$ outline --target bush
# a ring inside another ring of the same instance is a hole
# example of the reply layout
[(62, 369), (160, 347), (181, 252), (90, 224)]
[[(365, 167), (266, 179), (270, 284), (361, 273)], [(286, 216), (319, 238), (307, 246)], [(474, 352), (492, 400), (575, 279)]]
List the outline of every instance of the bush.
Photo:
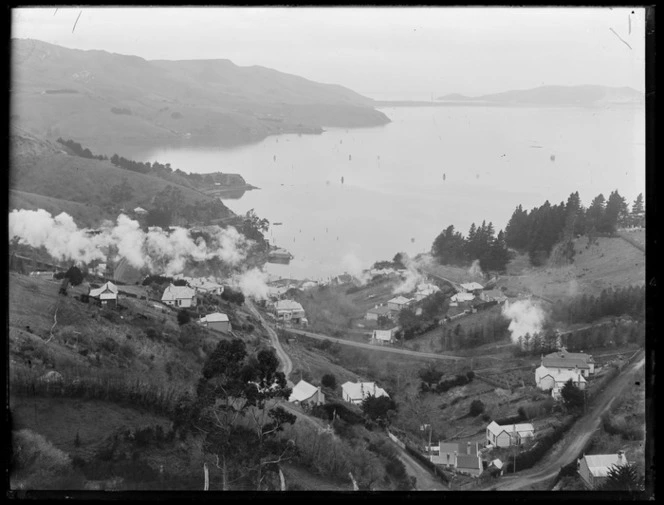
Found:
[(182, 309), (178, 311), (177, 316), (177, 320), (179, 325), (181, 326), (186, 324), (190, 322), (191, 321), (191, 317), (187, 310), (183, 309)]
[(324, 374), (321, 380), (321, 384), (325, 387), (332, 389), (336, 389), (336, 379), (334, 375), (332, 374)]
[(471, 416), (475, 417), (484, 412), (485, 408), (485, 406), (481, 400), (477, 399), (471, 402), (469, 412)]

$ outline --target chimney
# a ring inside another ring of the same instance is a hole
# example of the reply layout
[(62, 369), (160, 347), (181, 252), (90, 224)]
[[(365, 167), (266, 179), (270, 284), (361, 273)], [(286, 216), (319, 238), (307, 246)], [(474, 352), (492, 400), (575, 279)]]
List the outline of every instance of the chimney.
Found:
[(467, 454), (470, 455), (471, 453), (471, 443), (469, 440), (467, 443)]

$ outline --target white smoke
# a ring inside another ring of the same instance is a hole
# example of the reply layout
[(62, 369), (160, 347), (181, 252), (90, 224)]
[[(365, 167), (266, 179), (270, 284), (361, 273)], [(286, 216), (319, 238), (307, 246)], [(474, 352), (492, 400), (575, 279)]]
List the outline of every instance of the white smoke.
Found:
[(484, 273), (481, 268), (479, 260), (475, 259), (477, 260), (474, 260), (471, 266), (468, 271), (468, 273), (471, 277), (480, 278), (484, 278)]
[(363, 285), (370, 280), (370, 274), (362, 269), (362, 262), (355, 254), (351, 253), (347, 253), (342, 259), (342, 267), (344, 268), (345, 272), (351, 275), (360, 281), (361, 285)]
[(412, 292), (416, 289), (417, 285), (426, 280), (425, 277), (420, 274), (417, 268), (418, 263), (414, 261), (404, 253), (401, 253), (402, 261), (406, 267), (406, 271), (402, 281), (393, 290), (393, 294), (404, 294)]
[(201, 237), (194, 240), (187, 229), (176, 227), (169, 232), (156, 227), (151, 228), (146, 232), (140, 228), (139, 223), (122, 214), (118, 216), (116, 223), (107, 221), (92, 235), (88, 229), (78, 229), (72, 217), (63, 212), (55, 217), (41, 209), (35, 211), (21, 209), (12, 211), (9, 215), (9, 238), (34, 247), (45, 247), (51, 256), (61, 261), (72, 260), (79, 264), (87, 264), (95, 260), (104, 260), (115, 252), (132, 266), (139, 269), (146, 268), (152, 273), (172, 276), (183, 271), (188, 260), (200, 262), (216, 258), (231, 266), (237, 265), (245, 259), (247, 251), (252, 242), (247, 240), (236, 229), (213, 226), (206, 229), (210, 237), (209, 244)]
[(268, 299), (269, 291), (269, 287), (267, 283), (268, 279), (268, 274), (257, 268), (253, 268), (240, 274), (237, 274), (231, 278), (231, 287), (238, 289), (246, 296), (251, 297), (257, 300), (264, 300)]
[(505, 303), (502, 310), (502, 315), (511, 320), (508, 328), (511, 333), (511, 338), (513, 343), (518, 343), (518, 339), (528, 334), (532, 336), (542, 331), (546, 316), (544, 310), (538, 305), (529, 300), (520, 300), (512, 304)]

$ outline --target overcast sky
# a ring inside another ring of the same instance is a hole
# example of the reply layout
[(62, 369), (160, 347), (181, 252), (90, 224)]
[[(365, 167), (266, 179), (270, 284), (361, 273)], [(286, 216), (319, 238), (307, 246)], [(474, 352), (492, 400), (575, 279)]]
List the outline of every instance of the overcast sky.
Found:
[(379, 8), (367, 7), (345, 8), (60, 8), (13, 8), (12, 37), (37, 39), (75, 49), (98, 49), (150, 59), (228, 59), (241, 66), (259, 65), (302, 76), (320, 82), (340, 84), (376, 99), (423, 98), (456, 92), (473, 95), (548, 85), (601, 84), (611, 86), (629, 86), (643, 92), (645, 88), (645, 12), (643, 8)]

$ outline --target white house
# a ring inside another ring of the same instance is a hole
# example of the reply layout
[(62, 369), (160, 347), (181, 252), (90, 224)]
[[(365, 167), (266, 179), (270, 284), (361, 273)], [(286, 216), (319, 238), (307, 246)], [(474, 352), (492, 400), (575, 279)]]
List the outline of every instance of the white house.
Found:
[(369, 396), (380, 397), (385, 396), (390, 397), (385, 390), (379, 387), (373, 382), (363, 382), (353, 383), (349, 381), (342, 385), (342, 397), (344, 401), (354, 404), (360, 404), (363, 400)]
[(202, 278), (195, 278), (188, 281), (189, 286), (194, 289), (195, 289), (197, 293), (206, 293), (210, 294), (221, 295), (224, 290), (224, 286), (208, 279)]
[(387, 305), (390, 310), (395, 311), (399, 311), (411, 304), (414, 300), (401, 296), (399, 296), (387, 301)]
[(372, 343), (394, 343), (394, 336), (396, 332), (399, 328), (395, 326), (394, 328), (383, 330), (379, 329), (373, 330), (371, 340)]
[(541, 358), (541, 364), (547, 368), (552, 369), (557, 369), (573, 371), (579, 370), (585, 378), (595, 373), (595, 363), (592, 356), (583, 352), (577, 353), (568, 352), (564, 347), (558, 351), (549, 354)]
[(320, 388), (313, 385), (301, 379), (293, 388), (288, 401), (294, 403), (301, 405), (319, 405), (325, 403), (325, 397)]
[(365, 317), (368, 320), (377, 321), (380, 316), (390, 317), (392, 312), (387, 305), (377, 305), (373, 308), (368, 310)]
[(177, 286), (170, 284), (164, 291), (161, 301), (167, 305), (175, 307), (190, 307), (195, 306), (197, 301), (196, 296), (196, 291), (188, 286)]
[(484, 288), (482, 285), (476, 282), (472, 282), (468, 283), (460, 284), (460, 286), (461, 290), (468, 293), (472, 293), (478, 295)]
[(423, 299), (440, 291), (439, 287), (433, 284), (424, 283), (417, 285), (415, 296), (415, 301), (420, 301)]
[(491, 290), (483, 290), (479, 296), (482, 301), (489, 302), (494, 301), (498, 303), (504, 303), (507, 299), (506, 295), (502, 291), (498, 289), (493, 289)]
[(534, 437), (534, 429), (533, 425), (529, 423), (504, 425), (502, 426), (493, 421), (487, 426), (486, 433), (487, 445), (491, 445), (497, 447), (508, 447), (514, 445), (521, 445)]
[(118, 296), (118, 287), (108, 280), (105, 284), (98, 288), (90, 290), (88, 296), (93, 299), (103, 307), (113, 307), (117, 306)]
[(280, 300), (275, 303), (274, 307), (277, 317), (277, 319), (285, 321), (290, 321), (298, 323), (305, 317), (305, 312), (301, 304), (293, 300)]
[(432, 463), (451, 469), (478, 477), (482, 474), (483, 468), (478, 442), (473, 443), (469, 442), (465, 444), (461, 443), (445, 443), (439, 442), (438, 446), (431, 446), (429, 449), (429, 458)]
[(218, 313), (212, 313), (200, 318), (198, 323), (210, 329), (218, 331), (227, 332), (232, 329), (231, 324), (229, 318), (226, 314), (217, 312)]
[(587, 382), (580, 371), (578, 369), (573, 371), (565, 369), (549, 368), (540, 365), (535, 371), (537, 387), (542, 390), (551, 390), (554, 399), (558, 399), (565, 384), (571, 379), (574, 385), (582, 391), (587, 387)]
[(462, 291), (457, 293), (450, 298), (450, 306), (458, 306), (459, 303), (469, 302), (475, 299), (475, 295), (471, 293)]
[(580, 476), (587, 488), (591, 489), (599, 489), (607, 480), (609, 470), (614, 466), (619, 467), (629, 464), (623, 450), (617, 452), (617, 454), (595, 455), (585, 455), (577, 461), (577, 468)]

